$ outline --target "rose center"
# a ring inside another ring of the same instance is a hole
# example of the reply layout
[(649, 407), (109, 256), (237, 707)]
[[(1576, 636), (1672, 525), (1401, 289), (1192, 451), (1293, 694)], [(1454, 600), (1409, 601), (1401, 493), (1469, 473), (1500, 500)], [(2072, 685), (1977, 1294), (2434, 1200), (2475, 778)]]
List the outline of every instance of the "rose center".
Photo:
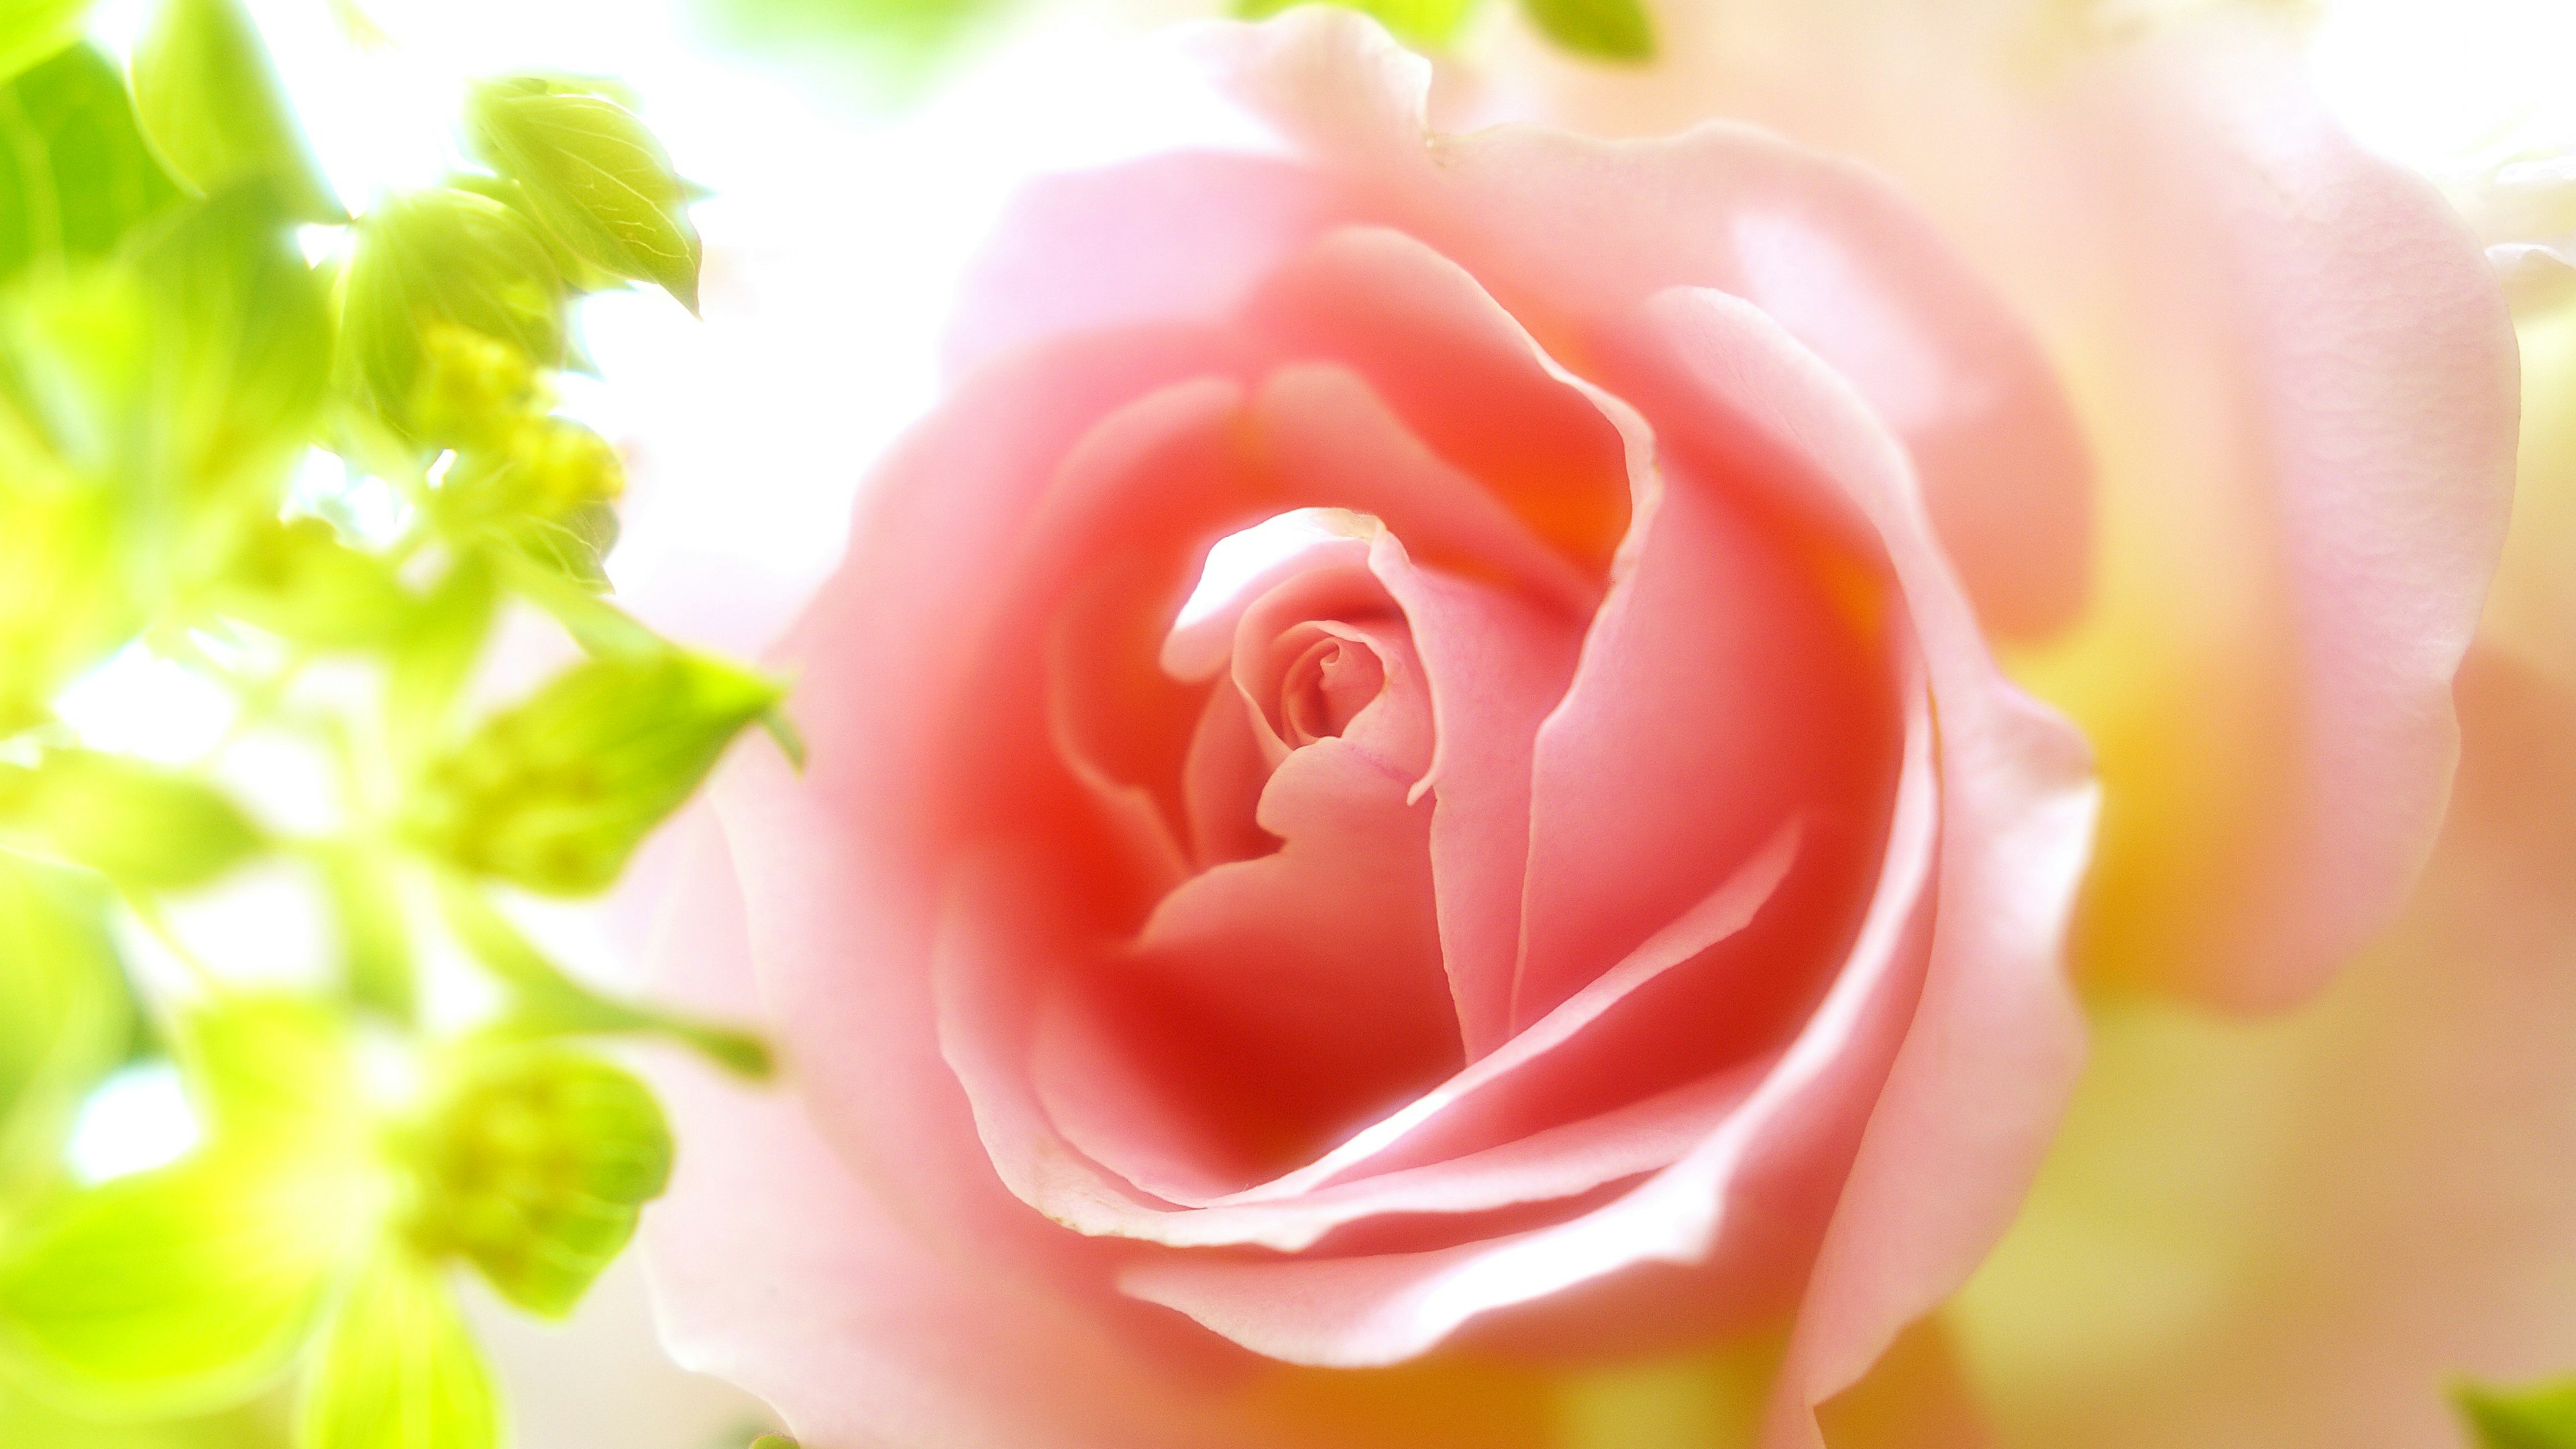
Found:
[(1358, 641), (1326, 634), (1311, 641), (1290, 666), (1282, 682), (1278, 710), (1283, 738), (1293, 749), (1343, 733), (1354, 717), (1383, 691), (1386, 666), (1374, 650)]

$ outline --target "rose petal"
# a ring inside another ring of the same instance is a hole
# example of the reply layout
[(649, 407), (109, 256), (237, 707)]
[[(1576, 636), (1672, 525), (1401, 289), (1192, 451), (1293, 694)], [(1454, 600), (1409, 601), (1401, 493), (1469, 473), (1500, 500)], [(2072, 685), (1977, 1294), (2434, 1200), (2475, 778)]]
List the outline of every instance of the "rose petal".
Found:
[(2424, 880), (2398, 924), (2314, 1002), (2296, 1014), (2250, 1024), (2166, 1002), (2133, 1001), (2103, 1012), (2095, 1063), (2020, 1223), (1948, 1314), (2004, 1437), (2032, 1449), (2157, 1449), (2176, 1444), (2343, 1445), (2391, 1449), (2462, 1442), (2445, 1388), (2464, 1379), (2516, 1384), (2565, 1373), (2576, 1347), (2576, 1034), (2576, 702), (2563, 687), (2483, 646), (2471, 654), (2457, 688), (2465, 749), (2454, 803)]
[(1423, 110), (1429, 70), (1367, 22), (1321, 10), (1273, 25), (1210, 31), (1200, 43), (1246, 101), (1294, 146), (1353, 178), (1371, 213), (1459, 260), (1518, 312), (1536, 318), (1615, 315), (1650, 293), (1675, 284), (1714, 287), (1755, 301), (1851, 380), (1912, 449), (1932, 510), (1989, 626), (2008, 635), (2041, 634), (2067, 621), (2083, 601), (2090, 561), (2089, 470), (2082, 437), (2048, 360), (2015, 317), (1898, 192), (1871, 174), (1743, 127), (1707, 125), (1668, 140), (1611, 145), (1553, 132), (1504, 127), (1429, 141)]

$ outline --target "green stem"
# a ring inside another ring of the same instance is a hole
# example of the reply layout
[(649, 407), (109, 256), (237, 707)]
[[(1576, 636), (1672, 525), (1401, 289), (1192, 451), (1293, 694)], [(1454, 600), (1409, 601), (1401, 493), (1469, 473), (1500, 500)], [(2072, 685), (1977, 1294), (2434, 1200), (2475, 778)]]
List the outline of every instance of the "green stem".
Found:
[(736, 1074), (756, 1080), (768, 1076), (772, 1065), (768, 1047), (752, 1033), (696, 1021), (601, 995), (569, 977), (525, 937), (471, 882), (442, 871), (436, 879), (436, 893), (446, 921), (461, 943), (514, 992), (516, 1009), (500, 1024), (503, 1031), (532, 1035), (641, 1033), (664, 1036), (686, 1044)]

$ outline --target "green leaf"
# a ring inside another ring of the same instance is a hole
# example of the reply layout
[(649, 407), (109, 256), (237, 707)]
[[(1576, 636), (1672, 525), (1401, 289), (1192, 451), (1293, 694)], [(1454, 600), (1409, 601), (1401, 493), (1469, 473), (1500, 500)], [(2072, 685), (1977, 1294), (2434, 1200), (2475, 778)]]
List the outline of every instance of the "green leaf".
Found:
[(80, 38), (91, 0), (0, 0), (0, 82), (6, 81), (71, 46)]
[(520, 186), (527, 205), (555, 241), (585, 263), (613, 276), (654, 283), (695, 312), (702, 248), (686, 213), (690, 197), (657, 140), (633, 113), (593, 84), (553, 77), (515, 76), (478, 85), (467, 101), (467, 128), (478, 156)]
[(275, 184), (292, 215), (311, 222), (344, 222), (348, 217), (322, 176), (296, 121), (254, 22), (238, 0), (164, 0), (135, 47), (131, 62), (134, 102), (145, 137), (171, 173), (201, 194), (216, 192), (241, 181), (263, 178)]
[(81, 1096), (118, 1062), (129, 1040), (131, 1001), (108, 928), (109, 899), (94, 879), (0, 852), (0, 1206), (51, 1176)]
[(553, 894), (588, 894), (608, 887), (642, 838), (693, 791), (738, 731), (779, 699), (778, 685), (727, 663), (677, 650), (650, 655), (600, 657), (572, 667), (522, 704), (491, 719), (458, 748), (432, 763), (416, 790), (408, 822), (410, 835), (427, 850), (466, 870)]
[(448, 742), (456, 701), (491, 628), (498, 596), (491, 566), (479, 553), (458, 557), (418, 609), (392, 657), (385, 704), (389, 742), (397, 764), (410, 769)]
[(146, 1423), (107, 1423), (65, 1411), (0, 1378), (0, 1444), (45, 1449), (283, 1449), (282, 1433), (270, 1422), (277, 1416), (269, 1405), (257, 1402), (216, 1415), (154, 1420)]
[(348, 381), (360, 400), (401, 433), (418, 435), (415, 419), (424, 372), (424, 338), (445, 323), (515, 346), (540, 368), (556, 368), (565, 356), (564, 284), (542, 241), (518, 212), (487, 197), (443, 187), (401, 198), (362, 220), (347, 277), (343, 319), (346, 359), (353, 370)]
[(413, 1021), (417, 1005), (413, 943), (399, 885), (388, 860), (373, 850), (345, 844), (329, 851), (323, 859), (323, 881), (336, 928), (344, 978), (352, 999), (404, 1024)]
[(543, 1042), (471, 1048), (453, 1067), (414, 1151), (424, 1190), (412, 1231), (423, 1247), (464, 1256), (513, 1304), (548, 1317), (568, 1314), (591, 1283), (631, 1240), (642, 1204), (663, 1192), (671, 1167), (672, 1143), (662, 1113), (648, 1090), (629, 1073), (587, 1054)]
[(2475, 1434), (2480, 1449), (2576, 1449), (2576, 1379), (2559, 1379), (2512, 1389), (2467, 1384), (2456, 1387), (2452, 1397)]
[(1522, 0), (1525, 15), (1540, 32), (1564, 49), (1590, 58), (1634, 64), (1652, 60), (1657, 50), (1651, 21), (1639, 0)]
[(306, 1384), (297, 1436), (298, 1449), (493, 1449), (500, 1441), (501, 1416), (493, 1378), (436, 1269), (409, 1252), (389, 1247), (357, 1275), (325, 1335)]
[[(0, 455), (0, 737), (45, 719), (52, 694), (75, 674), (112, 653), (143, 621), (129, 588), (119, 552), (121, 500), (107, 488), (43, 487)], [(0, 399), (0, 453), (5, 453), (9, 407)]]
[(1026, 9), (1025, 0), (692, 0), (692, 6), (719, 40), (771, 60), (821, 72), (840, 91), (878, 108), (917, 99), (942, 72), (983, 43), (1003, 33), (1015, 11)]
[(130, 228), (179, 199), (180, 192), (151, 155), (138, 131), (123, 81), (113, 64), (90, 45), (75, 45), (0, 87), (0, 279), (16, 276), (36, 257), (95, 257), (109, 252)]
[(418, 604), (380, 557), (342, 544), (335, 528), (320, 519), (310, 517), (260, 525), (249, 532), (231, 566), (210, 597), (214, 607), (227, 616), (309, 646), (328, 649), (365, 648), (399, 637), (411, 626)]
[(208, 1410), (244, 1401), (280, 1373), (298, 1353), (313, 1327), (327, 1284), (363, 1226), (362, 1202), (345, 1178), (292, 1169), (267, 1155), (213, 1153), (67, 1196), (0, 1251), (0, 1339), (17, 1371), (65, 1406), (104, 1417), (139, 1418)]
[(274, 514), (277, 486), (308, 445), (329, 381), (333, 344), (326, 289), (293, 244), (288, 218), (268, 183), (254, 180), (226, 191), (135, 237), (134, 260), (155, 320), (157, 378), (153, 412), (171, 468), (201, 497), (234, 488), (256, 494), (248, 501), (260, 522)]
[(315, 1000), (281, 993), (227, 994), (196, 1005), (179, 1017), (178, 1052), (216, 1145), (223, 1151), (311, 1165), (318, 1172), (347, 1172), (365, 1167), (372, 1130), (346, 1019)]
[[(1439, 49), (1452, 41), (1477, 0), (1338, 0), (1343, 5), (1374, 17), (1410, 46)], [(1237, 0), (1233, 13), (1247, 19), (1261, 19), (1283, 11), (1301, 0)]]
[(204, 883), (246, 860), (265, 845), (261, 832), (224, 794), (195, 776), (122, 756), (74, 749), (49, 750), (34, 766), (0, 765), (0, 838), (97, 871), (125, 886), (144, 889), (179, 889)]

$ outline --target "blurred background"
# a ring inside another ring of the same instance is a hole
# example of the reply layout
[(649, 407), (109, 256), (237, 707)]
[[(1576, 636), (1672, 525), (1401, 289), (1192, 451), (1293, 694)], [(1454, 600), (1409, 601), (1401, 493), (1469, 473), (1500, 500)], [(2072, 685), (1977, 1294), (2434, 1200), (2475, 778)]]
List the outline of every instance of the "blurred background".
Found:
[[(1149, 31), (1223, 8), (1194, 0), (247, 0), (250, 15), (328, 191), (360, 215), (483, 163), (459, 117), (475, 80), (510, 73), (610, 78), (693, 192), (695, 315), (670, 285), (598, 289), (575, 304), (581, 366), (549, 371), (550, 413), (613, 446), (624, 478), (620, 529), (599, 584), (661, 639), (710, 656), (753, 657), (832, 562), (867, 460), (931, 401), (948, 290), (1004, 199), (1029, 175), (1250, 134)], [(2563, 78), (2576, 44), (2576, 7), (2559, 0), (2312, 0), (2311, 59), (2319, 88), (2362, 140), (2441, 182), (2492, 239), (2533, 248), (2532, 287), (2563, 285), (2558, 247), (2576, 227), (2576, 92)], [(486, 1349), (522, 1449), (738, 1449), (767, 1425), (760, 1405), (672, 1366), (657, 1349), (640, 1268), (619, 1258), (559, 1322), (524, 1314), (473, 1275), (456, 1275), (462, 1313)], [(193, 975), (297, 987), (332, 978), (345, 924), (277, 871), (254, 865), (109, 915), (116, 953), (148, 997)], [(85, 662), (52, 691), (41, 751), (79, 750), (191, 769), (241, 730), (242, 700), (160, 649), (135, 644)], [(160, 1047), (87, 1076), (61, 1115), (59, 1175), (85, 1189), (165, 1169), (205, 1140), (204, 1101)], [(210, 1415), (117, 1425), (66, 1414), (0, 1376), (0, 1444), (145, 1449), (285, 1445), (297, 1412), (284, 1389)], [(498, 896), (510, 922), (574, 980), (613, 999), (638, 990), (636, 901), (538, 888)], [(572, 665), (590, 644), (566, 605), (554, 630), (504, 615), (468, 689), (483, 701), (515, 700)], [(1466, 113), (1509, 114), (1511, 96), (1479, 78), (1479, 56), (1535, 44), (1512, 5), (1496, 0), (1467, 12), (1442, 63)], [(318, 788), (292, 750), (227, 750), (221, 781), (262, 819), (295, 818)], [(282, 463), (287, 486), (336, 499), (344, 538), (369, 504), (347, 453), (308, 449)], [(103, 0), (77, 19), (90, 44), (119, 67), (150, 41), (159, 0)], [(294, 233), (320, 275), (346, 263), (351, 229), (325, 220)], [(420, 964), (426, 996), (466, 970), (432, 952)], [(2137, 0), (2124, 8), (2157, 13), (2220, 0)]]

